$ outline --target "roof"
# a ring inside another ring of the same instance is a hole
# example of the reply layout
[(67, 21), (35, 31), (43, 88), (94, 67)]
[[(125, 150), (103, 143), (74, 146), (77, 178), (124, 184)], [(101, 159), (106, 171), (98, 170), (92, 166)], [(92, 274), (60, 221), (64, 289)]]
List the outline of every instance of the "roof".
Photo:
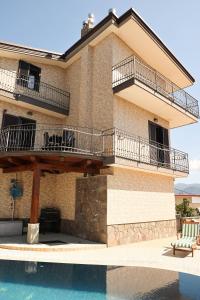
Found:
[(66, 51), (60, 58), (65, 59), (77, 48), (79, 47), (93, 36), (96, 37), (96, 35), (97, 31), (103, 27), (107, 23), (111, 23), (118, 27), (131, 18), (132, 18), (138, 22), (142, 28), (148, 32), (149, 34), (159, 45), (171, 58), (179, 67), (189, 78), (192, 82), (195, 82), (195, 80), (192, 76), (180, 62), (174, 55), (165, 45), (161, 40), (154, 32), (144, 21), (132, 8), (119, 17), (118, 17), (114, 14), (111, 12), (100, 22), (86, 34), (67, 50)]
[(18, 44), (6, 42), (4, 41), (0, 41), (0, 50), (20, 53), (23, 54), (27, 54), (42, 57), (53, 59), (58, 59), (60, 58), (62, 54), (60, 53), (55, 52), (42, 49), (35, 48)]
[(111, 12), (101, 21), (93, 28), (73, 45), (67, 50), (63, 54), (45, 50), (39, 49), (6, 42), (0, 42), (0, 50), (5, 50), (9, 51), (37, 56), (54, 60), (62, 61), (66, 61), (68, 56), (74, 54), (72, 53), (80, 47), (84, 47), (87, 42), (94, 38), (107, 28), (111, 24), (117, 27), (119, 27), (131, 18), (137, 22), (152, 38), (160, 47), (164, 51), (165, 51), (174, 62), (193, 83), (195, 81), (191, 74), (190, 74), (180, 62), (165, 45), (161, 40), (154, 32), (135, 11), (131, 8), (119, 17)]
[(200, 194), (175, 194), (175, 197), (200, 197)]

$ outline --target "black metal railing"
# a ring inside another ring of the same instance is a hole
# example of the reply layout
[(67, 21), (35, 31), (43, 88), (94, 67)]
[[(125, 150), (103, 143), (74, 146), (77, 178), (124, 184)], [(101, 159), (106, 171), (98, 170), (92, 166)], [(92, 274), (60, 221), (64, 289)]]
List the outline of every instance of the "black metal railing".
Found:
[(92, 129), (70, 126), (57, 125), (39, 124), (26, 124), (24, 125), (16, 125), (7, 127), (1, 130), (0, 135), (0, 152), (38, 151), (39, 152), (70, 152), (82, 154), (98, 155), (103, 153), (102, 145), (103, 145), (102, 138), (103, 140), (102, 132)]
[(104, 155), (108, 157), (113, 155), (114, 156), (128, 160), (147, 164), (174, 170), (175, 171), (185, 172), (188, 173), (189, 169), (188, 154), (183, 152), (161, 144), (149, 140), (142, 137), (133, 135), (121, 130), (114, 128), (104, 131)]
[(67, 114), (69, 111), (70, 96), (69, 92), (63, 90), (46, 83), (39, 81), (35, 80), (30, 76), (25, 76), (20, 75), (15, 72), (8, 70), (0, 68), (0, 90), (10, 92), (16, 95), (21, 95), (29, 97), (40, 101), (43, 105), (42, 107), (52, 108), (54, 107), (61, 110)]
[(180, 88), (158, 72), (143, 62), (135, 56), (130, 56), (121, 62), (112, 67), (113, 80), (112, 84), (114, 88), (131, 79), (134, 78), (138, 80), (162, 95), (172, 102), (176, 103), (176, 104), (196, 117), (199, 117), (199, 110), (198, 101), (190, 95), (184, 90)]
[(160, 167), (188, 173), (189, 172), (188, 155), (183, 152), (138, 136), (133, 135), (121, 130), (114, 128), (102, 131), (93, 129), (71, 126), (40, 124), (26, 124), (22, 125), (10, 126), (5, 128), (0, 131), (0, 153), (10, 153), (22, 151), (25, 152), (63, 152), (76, 153), (84, 155), (93, 155), (101, 157), (103, 159), (109, 157), (117, 157), (128, 160), (156, 166)]

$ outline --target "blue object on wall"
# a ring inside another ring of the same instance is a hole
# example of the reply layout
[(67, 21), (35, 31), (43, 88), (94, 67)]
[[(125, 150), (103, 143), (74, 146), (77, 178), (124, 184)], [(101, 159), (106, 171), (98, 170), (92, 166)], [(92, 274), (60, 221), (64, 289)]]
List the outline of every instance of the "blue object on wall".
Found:
[(14, 179), (11, 180), (10, 194), (14, 201), (15, 200), (18, 198), (22, 197), (23, 193), (23, 189), (21, 184), (18, 180)]

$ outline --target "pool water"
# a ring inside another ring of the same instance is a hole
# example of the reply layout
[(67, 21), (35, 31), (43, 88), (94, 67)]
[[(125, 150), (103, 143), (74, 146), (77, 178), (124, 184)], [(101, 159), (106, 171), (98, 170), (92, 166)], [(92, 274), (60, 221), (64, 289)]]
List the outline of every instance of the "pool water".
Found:
[(200, 299), (200, 277), (188, 274), (156, 269), (135, 267), (117, 267), (101, 266), (83, 265), (28, 262), (5, 261), (0, 260), (0, 300), (81, 300), (122, 300), (134, 300), (153, 300), (158, 299), (162, 300), (169, 299), (173, 300)]

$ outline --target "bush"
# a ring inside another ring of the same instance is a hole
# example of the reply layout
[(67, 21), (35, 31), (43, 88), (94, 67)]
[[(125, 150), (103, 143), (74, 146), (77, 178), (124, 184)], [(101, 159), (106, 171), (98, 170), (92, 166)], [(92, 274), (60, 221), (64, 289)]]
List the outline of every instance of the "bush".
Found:
[(183, 202), (181, 204), (177, 205), (176, 206), (176, 213), (181, 215), (181, 217), (192, 217), (198, 215), (197, 210), (190, 207), (189, 205), (190, 203), (188, 199), (183, 199)]

